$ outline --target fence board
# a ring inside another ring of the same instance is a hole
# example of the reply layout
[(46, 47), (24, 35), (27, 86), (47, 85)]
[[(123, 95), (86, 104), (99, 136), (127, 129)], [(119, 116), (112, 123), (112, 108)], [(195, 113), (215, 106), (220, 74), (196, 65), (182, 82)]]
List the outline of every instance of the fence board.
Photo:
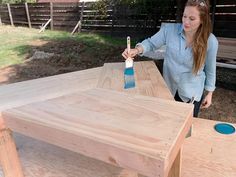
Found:
[(223, 37), (227, 36), (229, 38), (235, 38), (236, 30), (221, 29), (215, 29), (214, 32), (214, 34), (217, 34), (217, 37)]
[(217, 0), (217, 4), (222, 5), (224, 5), (235, 4), (235, 0)]
[(236, 21), (215, 21), (215, 28), (218, 29), (223, 29), (232, 30), (236, 30)]
[(235, 13), (236, 15), (236, 4), (235, 6), (229, 7), (216, 7), (216, 13)]
[(81, 6), (82, 8), (81, 3), (53, 3), (56, 8), (69, 8), (73, 7), (71, 8)]
[[(103, 13), (99, 10), (92, 9), (93, 3), (85, 3), (82, 24), (82, 31), (90, 29), (93, 30), (112, 32), (124, 33), (126, 35), (128, 29), (130, 32), (143, 31), (144, 34), (155, 32), (157, 31), (162, 22), (176, 22), (177, 12), (175, 4), (162, 1), (164, 6), (165, 7), (154, 6), (150, 5), (147, 9), (141, 8), (136, 8), (139, 6), (129, 7), (120, 5), (116, 7), (108, 6), (105, 13)], [(227, 37), (236, 37), (235, 29), (236, 13), (236, 4), (235, 0), (217, 0), (214, 28), (214, 34)], [(56, 29), (61, 28), (71, 30), (71, 25), (75, 25), (80, 18), (82, 3), (53, 3), (53, 26)], [(50, 16), (50, 3), (28, 3), (30, 20), (33, 26), (37, 27), (43, 23), (46, 23)], [(28, 22), (24, 4), (12, 4), (11, 8), (13, 19), (17, 24), (20, 23), (24, 24)], [(6, 5), (0, 5), (0, 12), (2, 23), (10, 24), (9, 14)], [(222, 5), (227, 5), (227, 7), (223, 7)]]
[(226, 15), (221, 14), (223, 15), (219, 14), (216, 14), (215, 16), (215, 20), (218, 21), (236, 21), (236, 13), (235, 15), (231, 15), (225, 14)]

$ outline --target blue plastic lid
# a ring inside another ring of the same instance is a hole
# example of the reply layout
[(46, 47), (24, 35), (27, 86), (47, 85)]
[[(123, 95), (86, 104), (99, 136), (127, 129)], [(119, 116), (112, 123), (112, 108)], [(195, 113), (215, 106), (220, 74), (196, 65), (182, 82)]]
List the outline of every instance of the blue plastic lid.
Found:
[(214, 126), (214, 127), (216, 131), (222, 134), (231, 134), (235, 132), (235, 127), (233, 125), (225, 123), (219, 123)]

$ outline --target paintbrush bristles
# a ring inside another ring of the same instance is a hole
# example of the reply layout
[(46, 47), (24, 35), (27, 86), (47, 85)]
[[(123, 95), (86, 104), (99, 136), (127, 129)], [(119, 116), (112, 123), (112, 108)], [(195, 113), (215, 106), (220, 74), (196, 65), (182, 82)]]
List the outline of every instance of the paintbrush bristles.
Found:
[[(128, 57), (125, 62), (124, 78), (124, 89), (127, 89), (135, 87), (134, 69), (133, 68), (133, 59), (130, 57)], [(130, 53), (130, 47), (131, 45), (130, 38), (128, 35), (127, 40), (127, 50), (129, 56)]]

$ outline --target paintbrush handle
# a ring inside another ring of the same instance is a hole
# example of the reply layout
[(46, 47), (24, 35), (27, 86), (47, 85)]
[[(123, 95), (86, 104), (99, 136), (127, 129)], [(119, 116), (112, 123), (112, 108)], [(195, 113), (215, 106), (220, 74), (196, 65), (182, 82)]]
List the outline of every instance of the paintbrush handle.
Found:
[(129, 54), (130, 52), (130, 45), (131, 47), (130, 37), (128, 35), (127, 40), (127, 48)]

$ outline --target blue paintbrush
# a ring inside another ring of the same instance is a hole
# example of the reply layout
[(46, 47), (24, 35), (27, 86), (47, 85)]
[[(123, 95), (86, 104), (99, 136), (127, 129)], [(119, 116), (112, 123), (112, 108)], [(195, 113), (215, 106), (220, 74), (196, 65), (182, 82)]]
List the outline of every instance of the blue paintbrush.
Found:
[[(133, 67), (133, 59), (131, 58), (127, 58), (129, 59), (126, 59), (125, 63), (124, 78), (124, 88), (126, 89), (130, 88), (134, 88), (135, 86), (134, 70)], [(127, 40), (127, 48), (129, 54), (130, 51), (130, 38), (128, 35)]]

